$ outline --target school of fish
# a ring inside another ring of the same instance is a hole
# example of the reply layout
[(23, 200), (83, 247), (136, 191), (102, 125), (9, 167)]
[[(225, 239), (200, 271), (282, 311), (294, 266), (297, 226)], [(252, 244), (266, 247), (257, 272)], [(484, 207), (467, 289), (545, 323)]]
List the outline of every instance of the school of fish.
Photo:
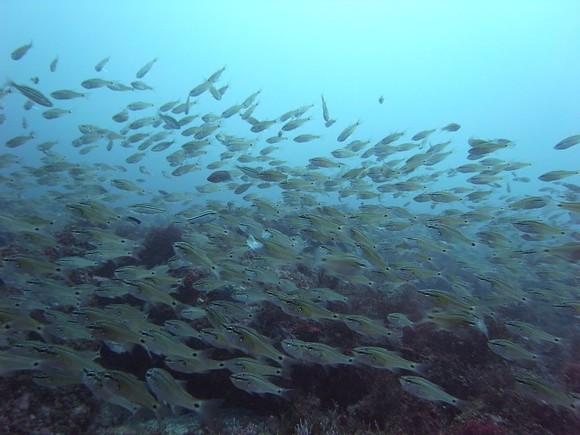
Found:
[[(305, 365), (369, 367), (392, 372), (401, 384), (400, 394), (455, 407), (460, 412), (474, 406), (479, 397), (457, 397), (430, 379), (431, 357), (418, 352), (413, 360), (403, 357), (406, 332), (427, 325), (465, 339), (474, 333), (484, 338), (489, 351), (513, 366), (513, 380), (523, 400), (533, 400), (580, 416), (578, 391), (569, 391), (545, 366), (557, 367), (578, 357), (579, 268), (580, 252), (578, 171), (543, 168), (535, 175), (542, 188), (519, 195), (509, 193), (510, 185), (533, 183), (519, 171), (534, 172), (525, 161), (503, 161), (503, 150), (519, 146), (505, 138), (472, 138), (466, 143), (455, 142), (456, 122), (418, 132), (385, 131), (370, 139), (358, 133), (364, 121), (344, 122), (331, 118), (327, 97), (280, 114), (259, 114), (261, 89), (215, 113), (204, 110), (206, 104), (227, 100), (229, 86), (222, 79), (227, 67), (220, 68), (173, 100), (162, 100), (146, 77), (163, 63), (154, 57), (132, 76), (112, 79), (113, 59), (96, 59), (94, 70), (65, 89), (45, 89), (42, 75), (60, 73), (58, 56), (31, 80), (13, 77), (0, 91), (0, 123), (22, 118), (21, 130), (6, 139), (0, 161), (2, 190), (0, 216), (0, 377), (26, 370), (37, 384), (54, 388), (81, 383), (99, 399), (134, 413), (160, 416), (175, 408), (189, 409), (204, 418), (221, 405), (221, 397), (199, 399), (205, 394), (179, 382), (192, 374), (230, 373), (231, 388), (293, 401), (293, 377)], [(91, 105), (91, 93), (108, 93), (112, 105), (107, 123), (66, 123), (79, 105)], [(140, 347), (150, 358), (146, 372), (112, 369), (107, 355), (129, 358)], [(158, 257), (144, 251), (149, 231), (167, 227), (178, 232), (166, 253), (160, 243)], [(358, 299), (369, 295), (388, 304), (406, 294), (415, 295), (408, 311), (386, 312), (367, 307)], [(577, 159), (578, 133), (548, 146)], [(276, 155), (283, 147), (295, 150), (306, 159), (303, 166), (290, 166)], [(50, 123), (77, 137), (71, 142), (38, 135)], [(10, 58), (21, 62), (34, 53), (32, 42), (12, 51)], [(81, 156), (108, 149), (107, 161), (89, 161)], [(263, 319), (274, 314), (279, 318), (279, 327), (266, 327)], [(159, 178), (176, 186), (174, 192), (155, 187)], [(321, 144), (336, 143), (331, 154), (317, 152)], [(447, 164), (449, 157), (465, 159), (461, 164)], [(26, 115), (39, 110), (43, 119)], [(321, 331), (336, 330), (333, 338)]]

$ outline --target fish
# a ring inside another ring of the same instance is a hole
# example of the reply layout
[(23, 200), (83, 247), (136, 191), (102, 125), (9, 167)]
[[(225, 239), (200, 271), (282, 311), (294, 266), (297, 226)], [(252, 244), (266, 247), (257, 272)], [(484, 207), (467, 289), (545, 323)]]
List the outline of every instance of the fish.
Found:
[(87, 368), (83, 368), (82, 383), (97, 397), (102, 400), (124, 408), (132, 414), (136, 414), (140, 406), (123, 397), (116, 394), (114, 387), (111, 390), (112, 382), (106, 382), (103, 374), (101, 370), (96, 370)]
[(294, 119), (289, 121), (281, 127), (282, 132), (283, 131), (291, 131), (301, 126), (305, 123), (311, 120), (311, 119), (312, 118), (308, 117), (306, 118), (302, 118)]
[(49, 70), (52, 72), (56, 72), (57, 67), (58, 63), (58, 56), (51, 61), (51, 62), (49, 66)]
[(109, 81), (106, 85), (107, 88), (114, 91), (124, 92), (125, 91), (133, 91), (134, 89), (133, 87), (125, 84), (119, 81)]
[(468, 407), (469, 403), (446, 393), (441, 387), (424, 378), (416, 376), (400, 376), (399, 381), (404, 391), (411, 394), (426, 400), (447, 403), (462, 410), (466, 409)]
[(327, 103), (326, 102), (323, 94), (321, 94), (322, 109), (323, 113), (323, 118), (326, 123), (328, 123), (330, 120), (329, 112), (327, 107)]
[(234, 347), (258, 357), (265, 357), (281, 365), (285, 364), (290, 359), (276, 349), (257, 331), (250, 327), (237, 324), (223, 324), (224, 338)]
[(55, 91), (50, 94), (54, 99), (61, 100), (66, 100), (85, 97), (87, 96), (87, 94), (70, 90), (59, 90)]
[(547, 247), (543, 249), (543, 252), (555, 255), (567, 261), (572, 262), (577, 262), (580, 258), (580, 244), (572, 242), (559, 245)]
[(7, 84), (12, 87), (16, 89), (23, 95), (33, 102), (45, 107), (53, 107), (53, 103), (43, 94), (38, 90), (28, 86), (14, 83), (13, 81), (9, 80)]
[(199, 415), (202, 420), (207, 420), (215, 409), (220, 406), (221, 401), (197, 399), (186, 391), (166, 370), (159, 368), (152, 368), (146, 371), (145, 378), (146, 382), (149, 388), (157, 398), (161, 402), (171, 406), (177, 406), (194, 411)]
[(173, 176), (180, 176), (196, 171), (200, 170), (200, 168), (198, 164), (189, 164), (185, 165), (182, 165), (175, 169), (172, 173)]
[(204, 251), (188, 242), (182, 242), (178, 241), (173, 243), (173, 248), (177, 256), (184, 261), (188, 263), (195, 264), (199, 264), (203, 266), (210, 271), (216, 275), (218, 275), (220, 269), (207, 255)]
[(177, 120), (169, 115), (163, 114), (164, 113), (159, 113), (159, 118), (163, 121), (165, 126), (169, 129), (181, 129), (181, 126)]
[(138, 101), (139, 102), (134, 102), (127, 105), (127, 109), (134, 111), (144, 110), (145, 109), (153, 106), (153, 104), (148, 102)]
[(548, 182), (560, 180), (571, 176), (580, 174), (580, 171), (558, 170), (556, 171), (550, 171), (543, 174), (538, 177), (539, 180), (546, 182)]
[(511, 361), (522, 360), (536, 361), (540, 359), (538, 355), (528, 351), (515, 343), (511, 341), (504, 339), (494, 339), (488, 341), (488, 346), (491, 351), (504, 358)]
[(6, 140), (5, 146), (8, 148), (15, 148), (20, 146), (28, 142), (34, 138), (34, 134), (31, 132), (29, 135), (25, 136), (17, 136), (12, 138), (7, 141)]
[(536, 209), (544, 207), (548, 205), (548, 201), (541, 197), (533, 196), (531, 197), (527, 197), (515, 202), (509, 204), (508, 207), (511, 209), (520, 210), (525, 210)]
[(390, 324), (397, 328), (402, 328), (406, 327), (414, 325), (413, 324), (413, 323), (405, 314), (401, 313), (390, 313), (386, 316)]
[(425, 316), (419, 323), (421, 324), (430, 322), (434, 323), (442, 329), (453, 330), (459, 327), (472, 327), (482, 332), (487, 338), (488, 332), (485, 323), (478, 313), (469, 312), (453, 311), (431, 310)]
[(324, 268), (342, 275), (352, 275), (364, 269), (368, 268), (368, 263), (356, 255), (346, 254), (328, 254), (320, 257), (318, 264)]
[[(170, 333), (179, 337), (197, 337), (200, 333), (189, 324), (181, 320), (173, 319), (164, 322), (164, 328)], [(205, 310), (199, 308), (191, 307), (187, 307), (180, 312), (180, 316), (189, 320), (194, 320), (198, 318), (203, 318), (206, 314)], [(188, 310), (185, 317), (183, 315), (183, 311)], [(194, 314), (195, 310), (198, 313)]]
[(206, 210), (186, 217), (187, 222), (191, 224), (202, 224), (211, 222), (215, 220), (218, 216), (218, 212), (214, 210)]
[(266, 130), (272, 126), (276, 123), (276, 120), (263, 120), (265, 121), (260, 121), (255, 123), (249, 130), (255, 133), (261, 132)]
[(358, 154), (345, 148), (340, 148), (332, 151), (331, 153), (334, 157), (343, 159), (344, 158), (349, 158), (353, 157), (357, 155)]
[[(340, 318), (339, 314), (327, 309), (313, 301), (290, 296), (290, 297), (271, 291), (266, 291), (267, 295), (271, 296), (271, 301), (279, 306), (287, 314), (304, 319), (321, 320), (339, 320)], [(268, 246), (267, 241), (264, 245)]]
[(437, 301), (437, 303), (443, 306), (455, 308), (467, 313), (476, 311), (475, 310), (474, 304), (476, 304), (475, 300), (465, 297), (460, 297), (449, 292), (436, 289), (417, 289), (417, 292), (424, 295), (429, 297)]
[(211, 74), (207, 80), (210, 83), (216, 83), (220, 78), (222, 74), (225, 71), (226, 67), (227, 66), (225, 66)]
[(455, 123), (451, 123), (441, 128), (442, 131), (453, 132), (454, 132), (460, 129), (461, 127), (459, 124)]
[(508, 320), (504, 322), (504, 323), (509, 330), (517, 334), (519, 334), (531, 339), (549, 342), (561, 345), (563, 344), (563, 339), (555, 336), (544, 331), (529, 323), (515, 320)]
[(335, 162), (325, 157), (314, 157), (309, 159), (309, 162), (312, 166), (316, 167), (327, 168), (335, 168), (342, 167), (343, 165), (337, 162)]
[(380, 347), (368, 346), (363, 346), (361, 347), (357, 347), (352, 350), (354, 357), (353, 361), (357, 364), (362, 364), (381, 369), (387, 369), (393, 371), (397, 371), (400, 369), (416, 372), (418, 374), (424, 374), (429, 366), (430, 365), (407, 360), (402, 357), (395, 352)]
[(379, 337), (394, 338), (394, 332), (383, 325), (381, 321), (369, 318), (369, 317), (361, 315), (342, 315), (341, 319), (348, 328), (360, 334), (373, 337)]
[[(239, 388), (274, 400), (318, 376), (319, 386), (345, 387), (343, 375), (393, 382), (401, 376), (428, 377), (442, 386), (406, 382), (400, 386), (421, 397), (463, 407), (445, 394), (452, 360), (459, 364), (466, 386), (478, 383), (472, 355), (479, 355), (500, 371), (506, 395), (522, 394), (559, 409), (563, 422), (569, 422), (575, 399), (549, 370), (561, 366), (567, 382), (575, 330), (554, 324), (573, 325), (580, 315), (574, 278), (580, 256), (576, 169), (566, 166), (546, 167), (503, 158), (500, 153), (524, 155), (522, 145), (511, 139), (471, 137), (463, 148), (455, 122), (437, 130), (416, 128), (416, 134), (372, 127), (374, 140), (359, 138), (357, 124), (347, 119), (327, 142), (321, 131), (333, 124), (324, 96), (319, 93), (322, 107), (304, 106), (269, 110), (260, 91), (229, 95), (222, 68), (206, 79), (174, 90), (181, 100), (130, 94), (159, 88), (157, 83), (98, 74), (101, 78), (47, 72), (50, 51), (37, 70), (26, 72), (21, 82), (41, 90), (56, 107), (44, 107), (27, 97), (20, 105), (15, 86), (0, 90), (6, 131), (1, 157), (0, 278), (6, 289), (0, 297), (0, 372), (52, 388), (85, 384), (96, 398), (121, 407), (140, 419), (142, 411), (161, 417), (169, 407), (194, 406), (196, 396), (207, 397), (202, 384), (238, 374), (238, 378), (212, 386), (211, 394), (243, 396)], [(171, 378), (157, 397), (146, 381), (145, 372), (161, 367)], [(473, 401), (485, 403), (492, 384), (471, 390)], [(74, 119), (93, 110), (95, 119), (81, 123)], [(421, 346), (432, 337), (431, 344), (450, 340), (453, 346)], [(312, 142), (297, 154), (294, 143)], [(342, 132), (346, 137), (338, 146), (331, 143)], [(75, 114), (53, 122), (70, 108)], [(415, 400), (403, 393), (401, 399), (408, 404)], [(177, 379), (190, 381), (188, 390)], [(456, 353), (462, 345), (470, 352)]]
[(55, 108), (54, 109), (50, 109), (43, 112), (42, 115), (45, 119), (54, 119), (61, 118), (61, 117), (72, 113), (72, 111), (71, 110), (67, 110)]
[(188, 95), (192, 97), (196, 97), (207, 91), (212, 84), (213, 83), (208, 80), (206, 80), (192, 89), (189, 93)]
[(263, 170), (265, 171), (260, 171), (258, 174), (258, 178), (264, 181), (276, 182), (280, 182), (285, 180), (287, 179), (287, 175), (282, 172), (275, 170)]
[(24, 56), (25, 56), (32, 46), (32, 41), (28, 44), (26, 44), (21, 46), (14, 50), (11, 54), (11, 58), (14, 60), (19, 60)]
[(214, 183), (219, 183), (228, 181), (232, 179), (231, 175), (229, 171), (220, 170), (212, 172), (207, 178), (207, 181)]
[(521, 219), (523, 220), (517, 220), (511, 223), (517, 230), (524, 233), (535, 234), (543, 236), (550, 235), (564, 234), (564, 232), (560, 229), (551, 225), (535, 220)]
[(142, 81), (138, 80), (131, 82), (131, 86), (136, 90), (144, 91), (147, 90), (153, 90), (154, 88), (146, 83)]
[(289, 376), (287, 372), (284, 368), (269, 365), (256, 359), (248, 357), (240, 357), (223, 361), (223, 365), (232, 373), (248, 373), (255, 374), (266, 377), (272, 376), (276, 376), (288, 378)]
[(411, 139), (411, 140), (415, 141), (419, 141), (424, 139), (426, 138), (434, 132), (437, 130), (435, 129), (431, 129), (429, 130), (425, 130), (418, 133), (414, 135)]
[(562, 150), (570, 148), (580, 143), (580, 134), (578, 135), (573, 135), (566, 138), (557, 143), (553, 148), (557, 150)]
[(244, 372), (240, 372), (238, 373), (232, 373), (230, 376), (231, 383), (238, 388), (250, 393), (262, 395), (271, 394), (279, 396), (288, 400), (289, 389), (282, 388), (270, 382), (262, 376), (256, 374)]
[(468, 246), (474, 247), (478, 244), (455, 228), (439, 223), (431, 225), (431, 224), (425, 225), (429, 228), (436, 230), (441, 239), (448, 242), (458, 242)]
[(144, 280), (137, 280), (133, 281), (123, 280), (118, 283), (124, 286), (128, 289), (128, 293), (140, 300), (154, 304), (162, 304), (172, 308), (177, 311), (182, 310), (185, 306), (180, 302), (171, 296), (170, 295), (171, 291), (166, 291), (152, 282)]
[(151, 69), (156, 62), (157, 62), (157, 58), (154, 58), (154, 59), (146, 64), (138, 70), (136, 74), (136, 78), (140, 79), (144, 77)]
[(320, 135), (306, 134), (301, 134), (303, 135), (299, 135), (293, 138), (294, 141), (298, 143), (303, 143), (308, 142), (321, 138), (321, 136)]
[(248, 96), (242, 103), (242, 107), (247, 109), (248, 108), (253, 104), (256, 98), (260, 95), (261, 91), (261, 89), (257, 91)]
[(81, 86), (86, 89), (93, 89), (105, 87), (113, 83), (111, 81), (98, 78), (90, 78), (81, 82)]
[(157, 325), (151, 325), (151, 328), (144, 324), (138, 332), (141, 338), (139, 344), (150, 352), (160, 356), (167, 355), (171, 355), (187, 359), (193, 358), (198, 355), (198, 351), (187, 346), (180, 341), (175, 339), (173, 335), (161, 329), (158, 329)]
[(145, 193), (144, 189), (142, 189), (136, 185), (131, 181), (126, 179), (111, 179), (110, 184), (117, 189), (129, 192), (133, 192), (141, 194)]
[(354, 360), (352, 356), (346, 355), (335, 348), (326, 344), (317, 342), (303, 342), (301, 345), (302, 349), (301, 354), (301, 360), (308, 363), (314, 363), (323, 365), (334, 366), (341, 365), (339, 364), (348, 365), (353, 364)]
[(129, 113), (127, 109), (124, 109), (124, 110), (112, 116), (112, 119), (116, 122), (121, 123), (126, 122), (129, 118)]
[(110, 58), (109, 56), (108, 56), (104, 58), (95, 65), (94, 68), (97, 72), (101, 72), (108, 62), (109, 62)]
[(225, 119), (229, 118), (236, 114), (243, 108), (242, 104), (235, 104), (226, 109), (222, 112), (221, 117)]
[(533, 398), (539, 402), (545, 404), (555, 407), (562, 407), (572, 412), (578, 417), (580, 417), (580, 400), (576, 397), (561, 390), (552, 382), (548, 382), (533, 375), (525, 374), (518, 374), (514, 376), (516, 387), (522, 394)]
[(167, 367), (176, 372), (189, 374), (194, 373), (207, 373), (211, 371), (224, 369), (226, 366), (224, 362), (210, 359), (206, 356), (207, 352), (196, 352), (193, 356), (187, 357), (172, 355), (168, 355), (164, 358), (164, 362)]
[(258, 105), (258, 103), (256, 102), (250, 106), (244, 111), (240, 113), (241, 120), (242, 119), (247, 121), (251, 119), (253, 113), (257, 107)]
[(339, 142), (343, 142), (351, 136), (359, 125), (360, 125), (361, 121), (360, 120), (348, 126), (341, 132), (337, 138), (338, 143)]

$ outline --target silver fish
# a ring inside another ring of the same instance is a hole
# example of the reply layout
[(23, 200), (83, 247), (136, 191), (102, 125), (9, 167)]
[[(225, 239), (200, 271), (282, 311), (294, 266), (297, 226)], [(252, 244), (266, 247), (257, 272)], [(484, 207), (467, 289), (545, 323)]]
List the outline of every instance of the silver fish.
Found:
[(140, 79), (144, 77), (150, 70), (156, 62), (158, 58), (154, 58), (154, 59), (146, 64), (141, 68), (140, 68), (136, 74), (136, 78)]
[(201, 400), (196, 398), (191, 395), (166, 371), (160, 368), (152, 368), (147, 371), (145, 376), (148, 387), (155, 395), (159, 401), (171, 406), (177, 406), (192, 410), (198, 414), (203, 419), (208, 417), (209, 413), (219, 405), (222, 401), (208, 400)]
[(28, 86), (14, 83), (13, 81), (9, 80), (8, 85), (16, 88), (19, 92), (25, 96), (30, 100), (42, 106), (48, 107), (52, 107), (53, 103), (44, 95), (38, 90)]
[(432, 401), (441, 401), (452, 405), (460, 409), (464, 409), (468, 403), (462, 400), (450, 395), (444, 391), (443, 391), (441, 387), (424, 378), (415, 376), (400, 376), (399, 381), (403, 389), (407, 392), (421, 398)]
[(29, 50), (32, 46), (32, 41), (28, 44), (26, 44), (14, 50), (11, 54), (11, 58), (14, 60), (18, 60), (22, 58)]

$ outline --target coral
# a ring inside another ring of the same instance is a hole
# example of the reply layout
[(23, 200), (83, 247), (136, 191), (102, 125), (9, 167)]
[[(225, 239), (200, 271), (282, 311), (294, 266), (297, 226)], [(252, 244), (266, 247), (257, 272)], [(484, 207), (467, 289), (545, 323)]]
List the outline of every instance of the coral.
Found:
[(563, 373), (563, 378), (567, 386), (569, 391), (580, 391), (580, 364), (576, 363), (565, 364), (562, 371)]
[(494, 423), (489, 421), (469, 420), (464, 423), (459, 429), (458, 434), (461, 435), (503, 435), (507, 433), (503, 428)]
[(32, 433), (37, 434), (60, 433), (86, 433), (89, 426), (93, 423), (100, 404), (84, 386), (68, 387), (56, 389), (50, 389), (38, 386), (32, 382), (27, 374), (4, 378), (0, 378), (0, 425), (3, 433)]
[(174, 242), (182, 240), (182, 234), (180, 229), (176, 226), (172, 224), (165, 227), (155, 227), (148, 231), (142, 246), (137, 255), (146, 268), (151, 268), (157, 265), (163, 264), (170, 258), (175, 255), (173, 247)]

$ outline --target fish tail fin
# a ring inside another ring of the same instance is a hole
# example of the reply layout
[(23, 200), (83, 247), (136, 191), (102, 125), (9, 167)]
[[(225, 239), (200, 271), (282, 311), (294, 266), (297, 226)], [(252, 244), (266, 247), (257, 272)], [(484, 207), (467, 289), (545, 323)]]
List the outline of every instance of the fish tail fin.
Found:
[(459, 410), (464, 411), (465, 411), (471, 407), (471, 402), (464, 400), (458, 399), (455, 405)]
[(415, 372), (416, 372), (422, 376), (426, 376), (428, 371), (431, 366), (431, 364), (427, 363), (419, 363), (421, 364), (417, 364), (415, 368)]
[(282, 389), (279, 395), (279, 396), (288, 401), (290, 401), (293, 399), (291, 398), (296, 398), (298, 397), (298, 393), (296, 390), (290, 389)]
[(216, 399), (209, 400), (201, 400), (195, 403), (199, 405), (195, 410), (204, 424), (206, 424), (212, 421), (215, 415), (216, 410), (221, 406), (224, 400)]

